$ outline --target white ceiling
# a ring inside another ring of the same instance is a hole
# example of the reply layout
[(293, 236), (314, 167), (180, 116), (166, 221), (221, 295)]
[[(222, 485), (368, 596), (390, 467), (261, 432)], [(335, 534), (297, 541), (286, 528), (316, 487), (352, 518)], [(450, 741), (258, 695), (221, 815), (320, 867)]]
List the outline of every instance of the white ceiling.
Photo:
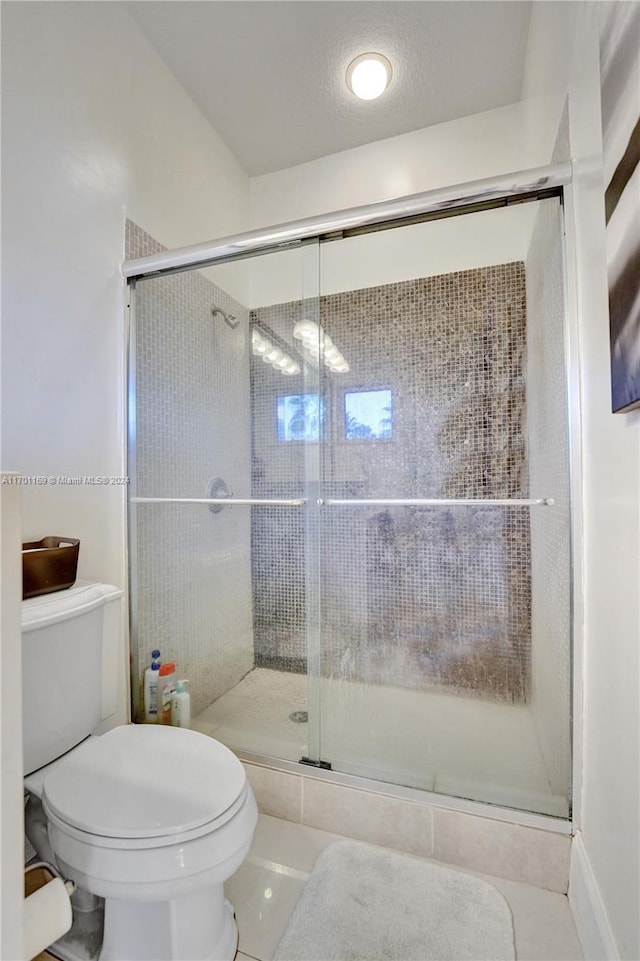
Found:
[[(444, 0), (194, 0), (134, 0), (125, 5), (179, 81), (190, 91), (194, 99), (250, 176), (273, 171), (353, 147), (515, 102), (520, 96), (531, 3), (526, 0)], [(350, 59), (365, 51), (380, 51), (392, 61), (394, 76), (386, 93), (378, 101), (360, 102), (347, 89), (343, 79)]]

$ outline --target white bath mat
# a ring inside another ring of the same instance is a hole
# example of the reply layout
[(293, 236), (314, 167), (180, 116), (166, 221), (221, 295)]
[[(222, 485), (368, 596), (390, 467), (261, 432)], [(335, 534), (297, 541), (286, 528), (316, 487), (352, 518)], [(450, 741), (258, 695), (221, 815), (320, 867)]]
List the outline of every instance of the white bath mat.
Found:
[(454, 870), (357, 842), (339, 841), (328, 846), (319, 857), (277, 949), (274, 961), (515, 961), (514, 935), (510, 909), (502, 895), (487, 882)]

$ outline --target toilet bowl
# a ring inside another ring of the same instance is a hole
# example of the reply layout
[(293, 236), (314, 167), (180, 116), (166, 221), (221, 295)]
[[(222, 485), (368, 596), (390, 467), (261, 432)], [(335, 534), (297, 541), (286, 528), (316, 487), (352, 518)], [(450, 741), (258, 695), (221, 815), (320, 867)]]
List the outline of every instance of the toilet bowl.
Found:
[[(78, 886), (73, 896), (74, 928), (56, 943), (54, 953), (65, 961), (81, 961), (74, 929), (92, 942), (91, 958), (102, 939), (99, 961), (232, 961), (236, 951), (237, 931), (231, 906), (224, 900), (223, 883), (240, 866), (249, 849), (257, 819), (256, 804), (242, 764), (226, 747), (201, 733), (159, 725), (115, 725), (119, 675), (118, 651), (122, 649), (121, 590), (110, 585), (79, 582), (70, 589), (22, 601), (23, 715), (25, 788), (32, 796), (26, 810), (26, 834), (41, 859), (50, 860)], [(99, 725), (112, 727), (107, 733), (95, 736)]]
[(104, 937), (99, 961), (231, 961), (237, 949), (237, 931), (231, 906), (224, 900), (223, 883), (236, 871), (248, 853), (257, 820), (256, 803), (241, 762), (226, 747), (211, 738), (189, 730), (153, 725), (128, 725), (115, 728), (100, 737), (89, 738), (42, 773), (42, 805), (47, 818), (50, 843), (60, 870), (86, 892), (104, 898)]

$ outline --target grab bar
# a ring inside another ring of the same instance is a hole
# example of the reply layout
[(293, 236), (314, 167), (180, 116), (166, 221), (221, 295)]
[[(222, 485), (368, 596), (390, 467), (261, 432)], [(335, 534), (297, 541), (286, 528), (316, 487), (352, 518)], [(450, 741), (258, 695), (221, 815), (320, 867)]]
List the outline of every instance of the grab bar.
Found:
[(247, 507), (272, 506), (279, 506), (300, 507), (306, 504), (306, 499), (262, 499), (226, 497), (220, 498), (162, 498), (140, 497), (131, 497), (130, 502), (136, 504), (160, 504), (165, 503), (214, 505)]
[(320, 505), (329, 507), (340, 506), (412, 506), (421, 507), (460, 506), (491, 507), (495, 506), (518, 507), (552, 506), (556, 503), (553, 498), (526, 499), (485, 499), (475, 498), (467, 499), (463, 498), (457, 499), (418, 498), (414, 499), (331, 499), (319, 500)]

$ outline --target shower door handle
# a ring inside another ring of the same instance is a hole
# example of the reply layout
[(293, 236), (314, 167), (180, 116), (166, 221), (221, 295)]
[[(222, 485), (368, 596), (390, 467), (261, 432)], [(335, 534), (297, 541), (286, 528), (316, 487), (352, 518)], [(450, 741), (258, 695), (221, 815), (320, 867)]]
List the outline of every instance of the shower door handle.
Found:
[(169, 497), (142, 497), (134, 496), (130, 498), (130, 504), (178, 504), (209, 505), (251, 507), (302, 507), (306, 505), (306, 499), (301, 498), (293, 499), (271, 498), (236, 498), (231, 495), (227, 497), (217, 498), (191, 498)]
[(388, 506), (437, 507), (521, 507), (554, 506), (555, 502), (554, 498), (521, 499), (515, 498), (510, 499), (468, 498), (450, 499), (436, 498), (396, 498), (368, 499), (364, 498), (340, 499), (327, 498), (319, 500), (320, 506), (336, 507), (341, 506)]

